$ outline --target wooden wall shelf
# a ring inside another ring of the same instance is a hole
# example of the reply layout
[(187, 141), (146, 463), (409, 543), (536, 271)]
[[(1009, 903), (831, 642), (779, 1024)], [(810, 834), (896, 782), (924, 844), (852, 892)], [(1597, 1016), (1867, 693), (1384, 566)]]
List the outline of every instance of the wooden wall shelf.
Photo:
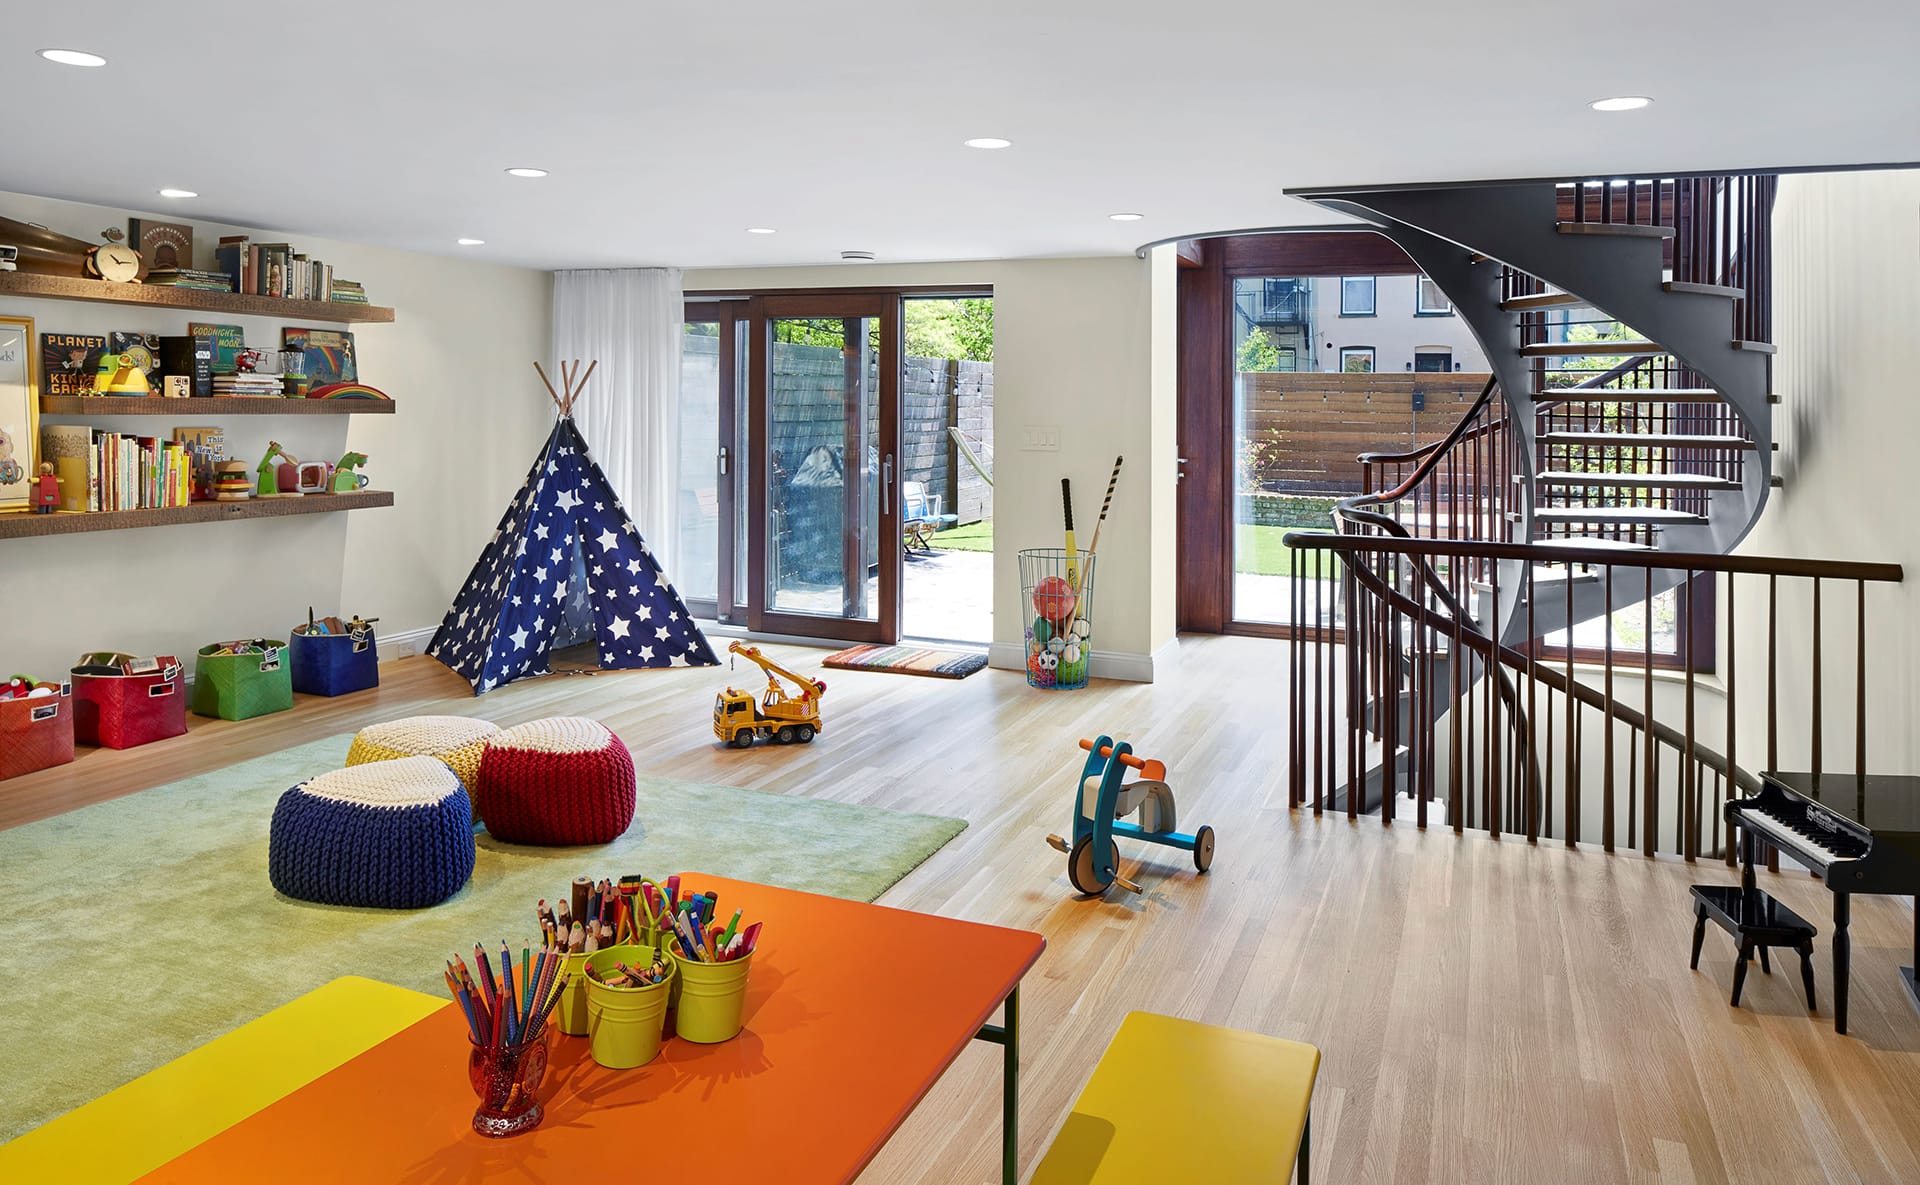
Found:
[(337, 512), (394, 505), (393, 492), (372, 490), (346, 494), (320, 494), (291, 498), (262, 499), (239, 502), (200, 502), (181, 507), (90, 513), (59, 513), (44, 515), (28, 512), (0, 515), (0, 539), (81, 533), (99, 531)]
[(243, 294), (121, 283), (19, 272), (0, 272), (0, 296), (9, 296), (94, 301), (205, 312), (271, 317), (293, 322), (346, 323), (392, 323), (396, 316), (391, 307), (289, 299)]
[(153, 396), (40, 396), (40, 413), (46, 415), (94, 417), (132, 415), (202, 417), (213, 415), (263, 415), (280, 416), (394, 414), (395, 402), (388, 400), (358, 399), (317, 399), (216, 397), (168, 398)]

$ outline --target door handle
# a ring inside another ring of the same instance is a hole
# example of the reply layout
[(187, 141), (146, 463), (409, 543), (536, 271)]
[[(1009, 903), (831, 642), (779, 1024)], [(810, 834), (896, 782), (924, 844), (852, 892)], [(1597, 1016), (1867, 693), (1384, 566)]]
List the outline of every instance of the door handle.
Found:
[(719, 475), (724, 476), (728, 474), (729, 458), (729, 449), (725, 446), (720, 446), (718, 454), (718, 471)]
[(890, 496), (893, 483), (893, 454), (888, 454), (883, 458), (881, 488), (881, 515), (891, 514)]

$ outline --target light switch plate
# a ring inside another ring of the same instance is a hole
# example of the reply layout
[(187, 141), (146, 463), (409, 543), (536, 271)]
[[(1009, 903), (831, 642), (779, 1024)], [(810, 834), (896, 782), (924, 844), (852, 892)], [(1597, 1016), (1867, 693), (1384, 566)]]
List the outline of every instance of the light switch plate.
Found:
[(1022, 451), (1059, 451), (1060, 431), (1059, 426), (1039, 426), (1029, 425), (1023, 427)]

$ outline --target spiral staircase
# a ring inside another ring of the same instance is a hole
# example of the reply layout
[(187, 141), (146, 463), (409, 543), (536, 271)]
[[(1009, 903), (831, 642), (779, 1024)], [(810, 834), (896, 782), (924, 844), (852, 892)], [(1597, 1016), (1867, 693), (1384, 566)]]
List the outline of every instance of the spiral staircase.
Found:
[[(1730, 553), (1758, 520), (1773, 484), (1769, 224), (1775, 178), (1768, 176), (1558, 182), (1300, 191), (1294, 195), (1361, 219), (1400, 246), (1444, 291), (1485, 352), (1494, 376), (1486, 398), (1446, 441), (1399, 459), (1417, 463), (1401, 482), (1342, 503), (1335, 516), (1340, 531), (1528, 544), (1526, 558), (1502, 558), (1475, 579), (1467, 596), (1420, 560), (1359, 575), (1421, 607), (1428, 631), (1441, 636), (1424, 661), (1453, 662), (1446, 631), (1465, 629), (1492, 641), (1494, 650), (1464, 651), (1457, 680), (1475, 681), (1487, 673), (1481, 654), (1537, 654), (1536, 641), (1608, 634), (1602, 618), (1684, 586), (1693, 572), (1641, 561), (1651, 553)], [(1365, 782), (1367, 810), (1379, 805), (1382, 789), (1419, 780), (1418, 768), (1381, 769), (1407, 755), (1395, 742), (1433, 724), (1448, 709), (1445, 697), (1415, 697), (1403, 686), (1373, 686), (1358, 707), (1370, 733), (1387, 742), (1348, 783)], [(1450, 492), (1454, 509), (1407, 517), (1393, 512), (1457, 465), (1453, 456), (1496, 429), (1504, 435), (1505, 465), (1480, 469), (1480, 488), (1468, 492), (1472, 513)], [(1532, 753), (1529, 725), (1503, 663), (1494, 664), (1515, 753)], [(1637, 557), (1599, 576), (1591, 561), (1595, 548)], [(1560, 562), (1555, 555), (1577, 551), (1587, 562)]]

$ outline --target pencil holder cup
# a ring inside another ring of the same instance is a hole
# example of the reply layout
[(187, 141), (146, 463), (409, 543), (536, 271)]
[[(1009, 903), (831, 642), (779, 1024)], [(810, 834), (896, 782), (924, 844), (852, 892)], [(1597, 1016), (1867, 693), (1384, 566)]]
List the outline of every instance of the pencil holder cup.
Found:
[(482, 1136), (500, 1138), (521, 1134), (538, 1126), (544, 1115), (537, 1096), (549, 1062), (548, 1031), (543, 1027), (540, 1035), (530, 1041), (497, 1049), (470, 1043), (468, 1078), (480, 1102), (472, 1118), (473, 1129)]
[(1090, 674), (1094, 557), (1091, 553), (1070, 553), (1062, 549), (1024, 549), (1018, 552), (1025, 634), (1024, 662), (1029, 686), (1053, 690), (1085, 688)]
[[(669, 961), (667, 980), (644, 987), (614, 987), (586, 977), (588, 1028), (591, 1055), (597, 1064), (612, 1069), (632, 1069), (650, 1062), (660, 1051), (668, 1000), (675, 973)], [(616, 963), (645, 966), (651, 964), (658, 955), (652, 946), (631, 945), (611, 947), (586, 956), (586, 966), (598, 975), (614, 971)]]
[(568, 954), (563, 961), (561, 971), (570, 978), (560, 994), (555, 1013), (561, 1031), (567, 1036), (588, 1036), (588, 1002), (585, 971), (587, 955), (583, 953)]
[(690, 960), (674, 952), (668, 952), (677, 970), (676, 1034), (681, 1038), (698, 1043), (720, 1043), (731, 1039), (741, 1032), (748, 975), (753, 956), (749, 955), (729, 962), (713, 963)]

